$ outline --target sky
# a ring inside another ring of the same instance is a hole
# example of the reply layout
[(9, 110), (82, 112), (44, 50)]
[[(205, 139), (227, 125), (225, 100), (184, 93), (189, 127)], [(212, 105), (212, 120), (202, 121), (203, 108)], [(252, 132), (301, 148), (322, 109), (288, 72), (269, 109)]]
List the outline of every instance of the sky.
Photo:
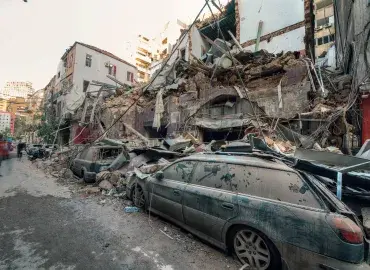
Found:
[[(29, 81), (33, 83), (33, 88), (37, 90), (46, 86), (49, 81), (56, 72), (59, 61), (64, 52), (76, 41), (86, 43), (108, 51), (134, 64), (133, 55), (136, 45), (138, 35), (143, 34), (150, 37), (157, 35), (168, 21), (175, 21), (179, 19), (186, 23), (190, 24), (204, 4), (204, 0), (74, 0), (30, 0), (26, 3), (21, 0), (0, 0), (0, 89), (5, 86), (6, 81)], [(220, 0), (221, 4), (225, 4), (228, 0)]]

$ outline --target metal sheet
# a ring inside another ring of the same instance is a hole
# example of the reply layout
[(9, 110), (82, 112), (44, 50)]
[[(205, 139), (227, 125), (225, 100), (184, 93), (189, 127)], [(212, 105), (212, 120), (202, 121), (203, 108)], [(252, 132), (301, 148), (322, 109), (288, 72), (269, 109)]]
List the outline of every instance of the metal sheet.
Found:
[[(318, 163), (336, 167), (348, 167), (367, 163), (369, 160), (357, 157), (346, 155), (342, 155), (334, 153), (328, 152), (323, 152), (305, 149), (297, 148), (294, 156), (299, 159)], [(370, 170), (370, 164), (368, 163), (361, 169), (366, 169)]]
[(220, 130), (235, 127), (240, 127), (245, 126), (249, 124), (251, 120), (249, 119), (223, 119), (219, 120), (215, 119), (195, 118), (195, 125), (199, 127), (215, 130)]

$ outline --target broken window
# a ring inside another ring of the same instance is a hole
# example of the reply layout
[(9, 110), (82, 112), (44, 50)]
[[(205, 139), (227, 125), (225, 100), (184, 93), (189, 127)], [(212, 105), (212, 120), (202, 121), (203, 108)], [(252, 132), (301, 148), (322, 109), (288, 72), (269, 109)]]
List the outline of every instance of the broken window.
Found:
[(127, 81), (133, 82), (133, 73), (128, 71), (127, 74)]
[(325, 44), (329, 43), (329, 36), (324, 36), (323, 39), (323, 43)]
[(115, 148), (113, 149), (104, 149), (104, 148), (100, 150), (99, 157), (100, 160), (114, 160), (120, 154), (122, 150), (120, 149)]
[(185, 48), (184, 48), (180, 50), (180, 53), (181, 59), (185, 60), (186, 50)]
[(164, 170), (164, 179), (179, 181), (184, 182), (188, 182), (193, 170), (196, 163), (195, 161), (182, 161), (174, 164)]
[(86, 54), (86, 57), (85, 66), (90, 67), (91, 67), (92, 63), (92, 55)]
[(294, 204), (307, 206), (315, 208), (321, 208), (319, 203), (311, 191), (309, 187), (296, 173), (287, 171), (278, 170), (256, 167), (252, 167), (234, 164), (229, 164), (229, 174), (234, 175), (237, 182), (236, 192), (247, 194), (279, 201), (282, 201)]
[(87, 92), (87, 90), (89, 86), (90, 82), (85, 80), (83, 82), (83, 92)]
[(199, 162), (194, 172), (194, 176), (191, 182), (193, 184), (214, 188), (226, 190), (235, 190), (235, 188), (233, 189), (235, 175), (230, 175), (226, 163), (206, 162)]

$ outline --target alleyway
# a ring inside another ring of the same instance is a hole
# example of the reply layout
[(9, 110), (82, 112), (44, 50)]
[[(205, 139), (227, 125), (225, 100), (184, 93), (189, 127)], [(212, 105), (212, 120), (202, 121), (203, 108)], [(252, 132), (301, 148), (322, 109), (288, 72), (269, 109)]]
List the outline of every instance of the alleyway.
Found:
[(119, 199), (113, 203), (100, 204), (100, 198), (75, 195), (70, 188), (59, 184), (54, 180), (35, 168), (30, 162), (25, 160), (21, 162), (14, 158), (3, 162), (1, 167), (0, 192), (0, 269), (161, 269), (165, 270), (176, 269), (238, 269), (240, 266), (237, 261), (212, 247), (201, 242), (186, 232), (156, 217), (151, 217), (151, 223), (146, 213), (133, 213), (129, 214), (123, 212), (123, 201)]

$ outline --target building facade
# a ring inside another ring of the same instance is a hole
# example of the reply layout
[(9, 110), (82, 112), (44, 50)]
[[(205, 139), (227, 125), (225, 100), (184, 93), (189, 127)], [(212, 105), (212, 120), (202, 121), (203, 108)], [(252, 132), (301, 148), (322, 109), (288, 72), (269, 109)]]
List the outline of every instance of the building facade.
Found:
[(185, 29), (188, 26), (182, 22), (178, 20), (175, 22), (167, 22), (158, 34), (158, 35), (152, 38), (149, 38), (139, 34), (138, 40), (138, 44), (135, 57), (136, 65), (138, 72), (138, 82), (147, 82), (153, 75), (161, 66), (162, 61), (171, 53), (173, 47), (177, 41), (181, 33), (181, 30)]
[(18, 97), (26, 98), (33, 93), (32, 83), (30, 82), (18, 82), (14, 81), (12, 82), (7, 82), (5, 86), (2, 90), (0, 94), (2, 96), (5, 98)]
[(78, 42), (76, 42), (63, 55), (57, 69), (55, 83), (55, 87), (52, 100), (57, 102), (57, 116), (61, 117), (69, 113), (73, 114), (76, 109), (83, 103), (87, 93), (95, 93), (99, 90), (99, 86), (94, 85), (93, 80), (110, 85), (115, 85), (117, 84), (107, 77), (108, 74), (129, 87), (133, 86), (136, 80), (137, 70), (135, 66), (111, 53), (93, 46)]
[(330, 47), (334, 45), (335, 39), (335, 34), (334, 11), (334, 7), (333, 0), (315, 0), (314, 4), (315, 6), (315, 54), (316, 58), (320, 58), (326, 55)]
[(149, 80), (150, 76), (150, 68), (152, 61), (153, 54), (153, 50), (150, 39), (144, 36), (140, 35), (139, 34), (138, 41), (138, 45), (136, 51), (135, 58), (137, 70), (138, 70), (137, 77), (138, 82), (145, 82)]
[(11, 134), (14, 134), (14, 125), (15, 119), (14, 114), (10, 113), (11, 112), (0, 111), (0, 133), (5, 131), (8, 129), (9, 129)]

